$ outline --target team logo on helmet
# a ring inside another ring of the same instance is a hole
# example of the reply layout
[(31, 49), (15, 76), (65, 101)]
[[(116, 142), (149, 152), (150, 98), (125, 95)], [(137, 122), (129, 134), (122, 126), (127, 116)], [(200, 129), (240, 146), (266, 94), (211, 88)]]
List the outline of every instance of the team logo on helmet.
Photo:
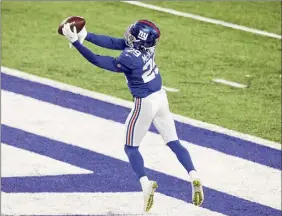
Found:
[(148, 33), (146, 33), (140, 30), (138, 36), (138, 38), (145, 41), (145, 39), (146, 41), (148, 37)]

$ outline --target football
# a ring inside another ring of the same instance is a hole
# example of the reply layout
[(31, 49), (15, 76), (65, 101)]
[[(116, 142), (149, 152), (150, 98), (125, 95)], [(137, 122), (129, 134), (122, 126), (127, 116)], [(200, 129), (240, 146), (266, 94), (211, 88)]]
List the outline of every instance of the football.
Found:
[(86, 24), (86, 20), (83, 17), (79, 16), (71, 16), (63, 20), (60, 24), (58, 28), (58, 32), (61, 36), (62, 34), (63, 36), (62, 29), (64, 25), (64, 24), (69, 23), (70, 23), (70, 25), (72, 31), (74, 26), (75, 26), (77, 30), (77, 33), (79, 33), (85, 25)]

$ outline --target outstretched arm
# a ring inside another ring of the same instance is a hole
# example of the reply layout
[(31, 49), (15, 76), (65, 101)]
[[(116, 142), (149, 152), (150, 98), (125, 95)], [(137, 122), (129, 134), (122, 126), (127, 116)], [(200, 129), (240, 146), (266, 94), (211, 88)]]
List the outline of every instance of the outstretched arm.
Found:
[(73, 28), (73, 32), (70, 28), (70, 23), (65, 23), (62, 29), (63, 34), (72, 44), (81, 54), (83, 56), (91, 63), (96, 66), (110, 71), (117, 72), (123, 72), (128, 73), (132, 71), (128, 68), (129, 67), (124, 66), (122, 62), (120, 60), (113, 57), (107, 56), (103, 56), (97, 55), (92, 52), (87, 48), (82, 45), (79, 41), (79, 40), (77, 32), (76, 27)]
[(104, 35), (100, 35), (88, 32), (86, 38), (84, 39), (98, 46), (110, 49), (117, 50), (122, 50), (126, 47), (125, 40), (122, 38), (116, 38)]
[(130, 72), (130, 70), (126, 67), (119, 63), (116, 58), (108, 56), (102, 56), (94, 54), (94, 53), (84, 46), (77, 40), (74, 43), (73, 41), (73, 46), (80, 52), (82, 56), (86, 58), (89, 62), (98, 67), (104, 69), (115, 72)]

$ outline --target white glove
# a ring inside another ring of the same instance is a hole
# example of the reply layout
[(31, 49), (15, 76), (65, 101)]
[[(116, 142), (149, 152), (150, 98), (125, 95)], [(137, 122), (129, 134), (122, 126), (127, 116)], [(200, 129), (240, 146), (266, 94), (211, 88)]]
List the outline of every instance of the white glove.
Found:
[(82, 44), (85, 39), (87, 35), (87, 31), (85, 27), (85, 25), (79, 33), (78, 32), (78, 37), (81, 44)]
[[(87, 31), (85, 27), (86, 26), (84, 26), (81, 31), (76, 35), (78, 35), (78, 39), (81, 44), (83, 44), (84, 41), (87, 35)], [(73, 46), (71, 42), (69, 44), (69, 48), (72, 48)]]
[(72, 43), (78, 40), (78, 37), (76, 28), (74, 25), (73, 32), (70, 28), (70, 23), (66, 23), (66, 25), (65, 23), (62, 29), (63, 35)]

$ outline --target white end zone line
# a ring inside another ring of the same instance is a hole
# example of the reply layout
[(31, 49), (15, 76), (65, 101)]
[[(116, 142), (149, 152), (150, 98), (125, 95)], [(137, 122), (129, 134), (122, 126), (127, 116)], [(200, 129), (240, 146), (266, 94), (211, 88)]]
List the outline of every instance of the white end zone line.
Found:
[[(47, 85), (74, 93), (89, 97), (110, 103), (121, 106), (129, 108), (133, 108), (133, 102), (111, 96), (104, 94), (88, 90), (63, 83), (49, 79), (29, 74), (18, 70), (12, 69), (2, 66), (1, 67), (1, 72), (10, 75), (31, 81), (36, 82)], [(224, 128), (223, 127), (208, 123), (186, 117), (177, 114), (173, 114), (174, 119), (180, 122), (192, 125), (193, 126), (224, 134), (242, 139), (248, 141), (254, 142), (258, 144), (276, 149), (281, 150), (281, 144), (276, 142), (271, 141), (254, 136)]]
[(122, 2), (130, 4), (137, 6), (146, 8), (174, 15), (193, 19), (205, 22), (223, 26), (239, 30), (256, 34), (274, 38), (282, 40), (282, 36), (277, 34), (264, 31), (256, 29), (227, 22), (219, 20), (208, 18), (201, 16), (189, 13), (182, 12), (171, 9), (153, 5), (137, 1), (122, 1)]
[(217, 83), (221, 83), (227, 85), (238, 88), (246, 88), (249, 86), (235, 82), (230, 81), (222, 79), (213, 79), (213, 81)]

